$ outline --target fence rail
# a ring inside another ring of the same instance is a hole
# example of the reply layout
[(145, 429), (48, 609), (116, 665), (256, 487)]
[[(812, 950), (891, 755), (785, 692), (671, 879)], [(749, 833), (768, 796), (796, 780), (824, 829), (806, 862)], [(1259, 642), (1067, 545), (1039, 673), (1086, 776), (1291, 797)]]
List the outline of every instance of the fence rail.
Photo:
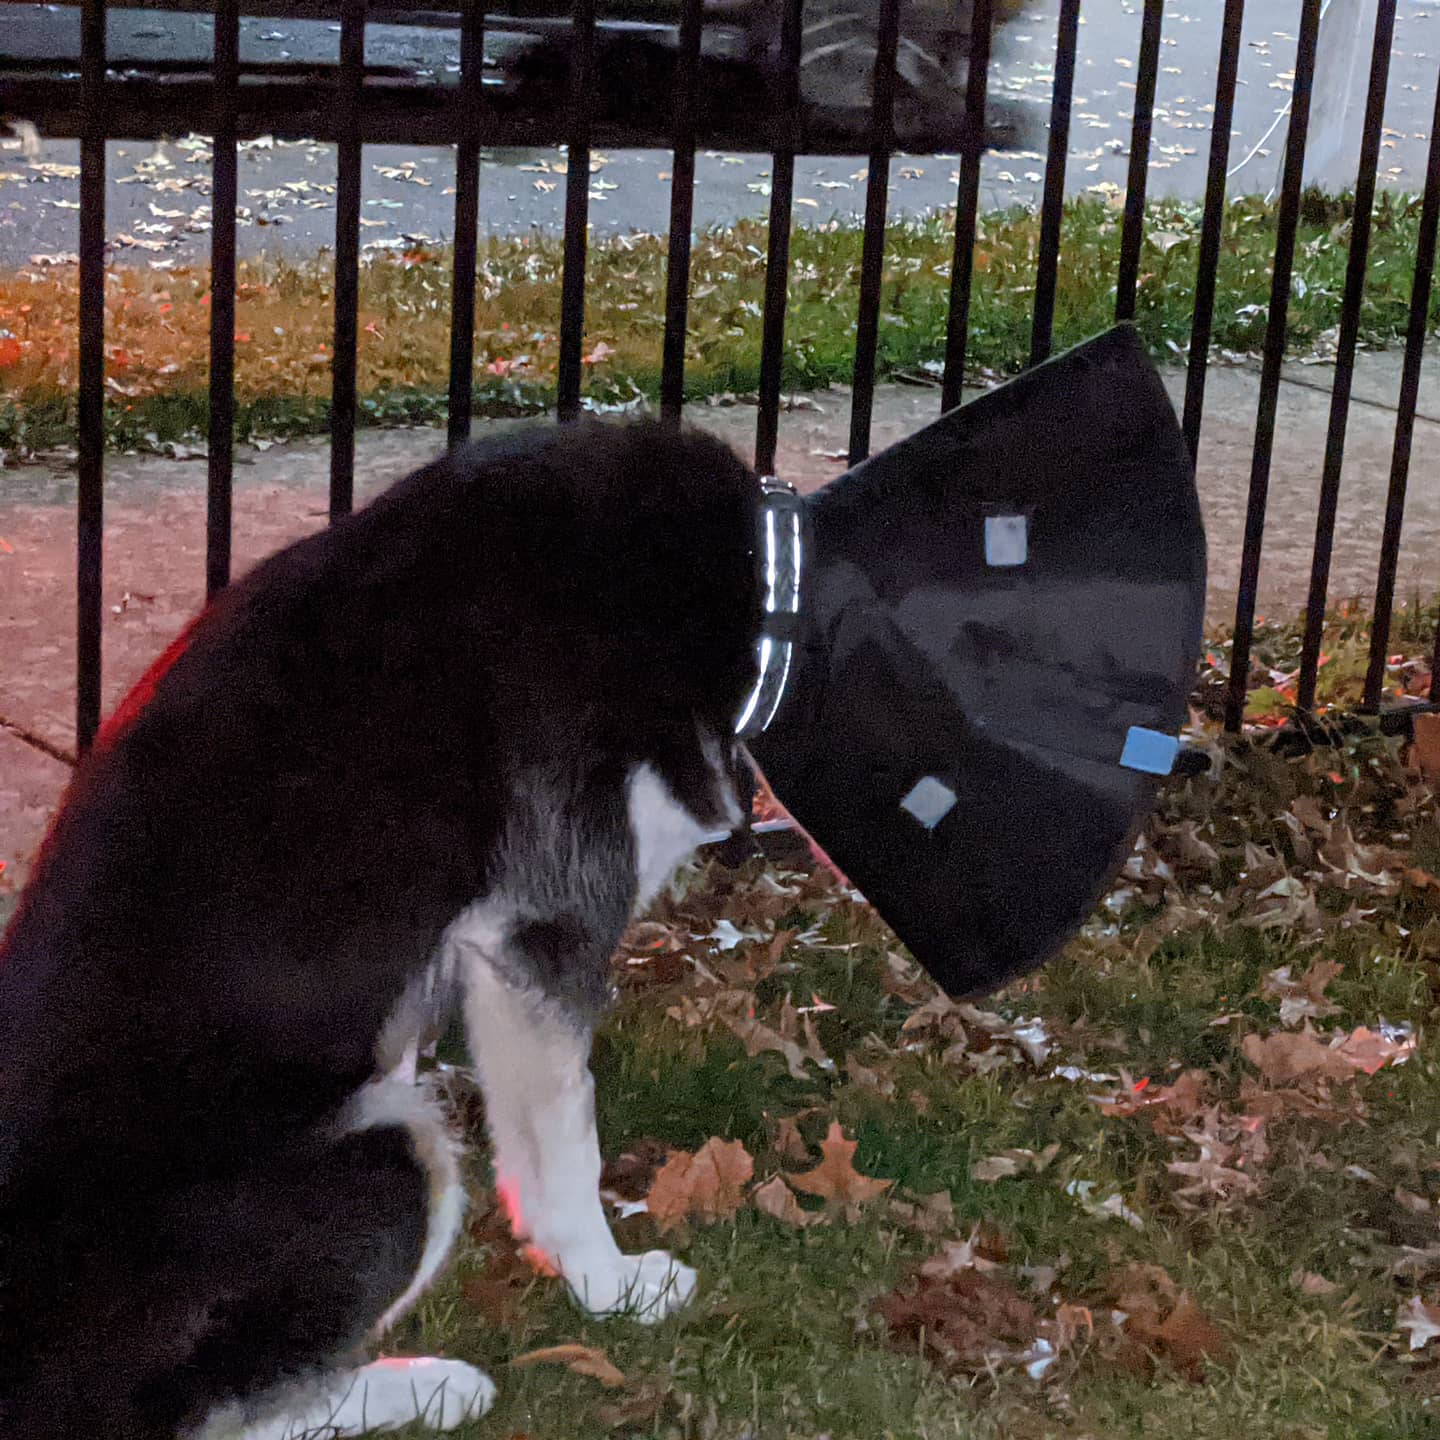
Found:
[[(102, 604), (105, 191), (106, 140), (201, 128), (213, 134), (212, 296), (206, 581), (211, 594), (230, 579), (237, 142), (265, 132), (338, 144), (331, 419), (331, 518), (347, 513), (353, 500), (360, 189), (363, 146), (383, 140), (456, 147), (454, 281), (451, 324), (449, 441), (469, 435), (481, 144), (567, 144), (558, 419), (579, 414), (591, 144), (666, 144), (673, 157), (661, 415), (678, 419), (683, 388), (696, 144), (765, 141), (772, 171), (755, 453), (757, 469), (773, 469), (778, 435), (795, 157), (853, 144), (806, 110), (800, 91), (806, 0), (780, 0), (779, 41), (763, 115), (733, 116), (714, 92), (704, 0), (679, 0), (678, 23), (665, 42), (673, 53), (673, 89), (641, 124), (595, 101), (596, 43), (612, 22), (597, 18), (596, 0), (577, 0), (563, 31), (567, 64), (563, 102), (543, 114), (490, 95), (482, 77), (486, 31), (518, 23), (477, 0), (461, 0), (458, 11), (397, 1), (368, 8), (364, 0), (245, 1), (244, 13), (339, 20), (339, 64), (324, 70), (243, 64), (239, 55), (240, 0), (152, 0), (145, 8), (213, 11), (214, 57), (207, 68), (107, 64), (105, 0), (82, 0), (78, 75), (59, 62), (0, 61), (0, 108), (81, 141), (76, 735), (83, 751), (99, 726)], [(1244, 715), (1323, 0), (1266, 1), (1266, 17), (1295, 19), (1298, 39), (1233, 638), (1226, 724), (1236, 731)], [(1298, 698), (1303, 709), (1313, 706), (1336, 521), (1397, 1), (1379, 0), (1316, 529)], [(907, 8), (901, 0), (875, 0), (875, 60), (868, 130), (861, 148), (869, 152), (849, 449), (852, 464), (869, 451), (883, 274), (889, 162), (899, 143), (893, 111)], [(1372, 713), (1381, 703), (1440, 219), (1440, 92), (1437, 88), (1363, 704)], [(1199, 453), (1245, 0), (1224, 0), (1182, 424), (1192, 455)], [(941, 405), (958, 404), (965, 372), (985, 118), (993, 0), (972, 0), (971, 61), (966, 82)], [(1031, 364), (1051, 353), (1082, 0), (1060, 0), (1031, 329)], [(1138, 26), (1128, 185), (1120, 234), (1116, 319), (1135, 318), (1145, 231), (1145, 199), (1165, 15), (1164, 0), (1144, 0)], [(390, 68), (366, 66), (366, 25), (377, 20), (449, 25), (462, 36), (458, 84), (422, 87)], [(1440, 701), (1440, 636), (1430, 696)]]

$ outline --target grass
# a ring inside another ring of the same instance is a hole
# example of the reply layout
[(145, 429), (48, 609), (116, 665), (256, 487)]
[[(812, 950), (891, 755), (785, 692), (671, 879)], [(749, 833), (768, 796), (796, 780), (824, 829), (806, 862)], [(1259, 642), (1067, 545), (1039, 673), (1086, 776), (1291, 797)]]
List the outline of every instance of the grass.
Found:
[[(809, 1168), (832, 1122), (857, 1142), (855, 1165), (893, 1188), (854, 1216), (796, 1229), (742, 1202), (731, 1215), (662, 1235), (648, 1213), (614, 1221), (623, 1249), (673, 1248), (702, 1275), (696, 1301), (658, 1326), (590, 1319), (521, 1262), (494, 1212), (480, 1107), (461, 1071), (451, 1086), (471, 1147), (472, 1222), (451, 1270), (388, 1342), (394, 1353), (441, 1353), (479, 1364), (500, 1386), (495, 1411), (456, 1432), (460, 1440), (769, 1440), (1153, 1440), (1440, 1440), (1440, 1340), (1412, 1351), (1396, 1319), (1414, 1296), (1440, 1311), (1440, 837), (1439, 778), (1412, 769), (1398, 742), (1362, 729), (1334, 748), (1285, 759), (1258, 727), (1229, 742), (1200, 722), (1191, 741), (1214, 750), (1218, 774), (1167, 785), (1128, 871), (1063, 955), (971, 1012), (948, 1009), (865, 903), (807, 860), (689, 867), (615, 957), (621, 1000), (598, 1036), (593, 1063), (609, 1182), (643, 1195), (666, 1149), (696, 1150), (714, 1136), (745, 1144), (758, 1182)], [(1039, 1379), (986, 1334), (956, 1362), (923, 1337), (892, 1334), (881, 1307), (935, 1252), (968, 1239), (989, 1262), (991, 1282), (1032, 1305), (1037, 1328), (1088, 1315)], [(1113, 1313), (1134, 1266), (1189, 1297), (1224, 1344), (1197, 1364), (1124, 1344)], [(1256, 1060), (1256, 1046), (1302, 1035), (1304, 1026), (1330, 1040), (1385, 1026), (1416, 1043), (1405, 1063), (1337, 1079), (1283, 1079)], [(1364, 616), (1337, 610), (1326, 634), (1321, 700), (1346, 702), (1364, 638)], [(1391, 685), (1422, 686), (1435, 603), (1397, 614)], [(803, 1008), (816, 1005), (813, 1054), (796, 1079), (776, 1050), (743, 1043), (723, 1017), (747, 1015), (803, 1045)], [(612, 1389), (560, 1365), (513, 1365), (528, 1352), (565, 1343), (600, 1348), (625, 1379)], [(1257, 631), (1253, 663), (1282, 686), (1298, 651), (1297, 629), (1271, 622)], [(1052, 1148), (1046, 1167), (987, 1180), (980, 1162)], [(1319, 973), (1327, 982), (1299, 992), (1314, 1016), (1285, 1018), (1289, 980)], [(1197, 713), (1228, 652), (1216, 635)], [(1188, 1073), (1203, 1089), (1145, 1109)], [(725, 950), (711, 936), (723, 918), (747, 937)], [(1282, 881), (1290, 912), (1258, 925)], [(1014, 1039), (1020, 1024), (1046, 1038), (1044, 1055)], [(1095, 1206), (1114, 1196), (1135, 1217), (1133, 1225)]]
[[(586, 1318), (552, 1280), (523, 1276), (508, 1314), (482, 1299), (517, 1263), (492, 1217), (478, 1109), (465, 1107), (476, 1150), (477, 1221), (454, 1270), (394, 1340), (397, 1352), (442, 1352), (483, 1366), (501, 1386), (496, 1410), (461, 1436), (593, 1440), (608, 1436), (870, 1440), (1114, 1440), (1180, 1434), (1199, 1440), (1423, 1440), (1440, 1435), (1440, 1341), (1411, 1352), (1395, 1321), (1412, 1296), (1440, 1303), (1440, 968), (1440, 841), (1435, 780), (1408, 766), (1399, 742), (1366, 731), (1310, 756), (1283, 758), (1257, 729), (1231, 742), (1203, 729), (1192, 738), (1216, 749), (1219, 777), (1171, 782), (1150, 821), (1139, 859), (1065, 954), (957, 1022), (866, 905), (808, 862), (692, 867), (616, 957), (622, 1000), (596, 1042), (602, 1148), (608, 1158), (697, 1149), (711, 1137), (741, 1141), (755, 1160), (755, 1182), (807, 1168), (832, 1121), (857, 1141), (856, 1166), (895, 1185), (854, 1219), (795, 1229), (743, 1203), (732, 1216), (663, 1236), (645, 1213), (616, 1223), (625, 1249), (670, 1245), (702, 1273), (701, 1293), (687, 1310), (655, 1327)], [(993, 1259), (1000, 1283), (1034, 1302), (1041, 1321), (1080, 1306), (1093, 1323), (1038, 1380), (997, 1349), (956, 1364), (889, 1333), (879, 1305), (940, 1248), (969, 1237)], [(1189, 1296), (1225, 1343), (1193, 1370), (1163, 1350), (1138, 1366), (1113, 1347), (1116, 1284), (1139, 1264)], [(1416, 1043), (1406, 1062), (1336, 1080), (1286, 1079), (1257, 1060), (1253, 1045), (1315, 1028), (1326, 1041), (1386, 1024)], [(722, 1017), (746, 1013), (803, 1043), (797, 1008), (817, 1003), (815, 1042), (833, 1067), (807, 1063), (797, 1080), (775, 1050), (744, 1045)], [(626, 1378), (615, 1390), (558, 1366), (512, 1367), (526, 1351), (567, 1343), (602, 1348)], [(1055, 1147), (1048, 1167), (993, 1181), (975, 1172), (986, 1157)], [(1313, 1016), (1285, 1016), (1282, 970), (1330, 976), (1311, 992)], [(1085, 1208), (1066, 1188), (1078, 1181), (1124, 1201), (1136, 1223)], [(1258, 664), (1286, 663), (1295, 633), (1267, 625), (1257, 639)], [(1304, 901), (1286, 921), (1256, 924), (1280, 878)], [(1204, 1092), (1140, 1109), (1185, 1072), (1197, 1072)], [(1011, 1037), (1019, 1023), (1039, 1021), (1051, 1049), (1030, 1055)], [(724, 951), (708, 938), (722, 916), (755, 938)], [(1351, 617), (1337, 615), (1326, 645), (1343, 657)], [(914, 1203), (940, 1192), (939, 1222), (918, 1223)], [(785, 1118), (793, 1118), (810, 1159), (787, 1149)], [(629, 1179), (642, 1194), (657, 1159)], [(1427, 634), (1433, 613), (1402, 624)]]
[[(117, 450), (155, 449), (204, 437), (208, 411), (208, 271), (179, 265), (170, 271), (116, 269), (107, 283), (107, 438)], [(243, 440), (322, 432), (329, 421), (331, 270), (323, 258), (304, 264), (250, 264), (241, 266), (236, 333), (237, 437)], [(426, 249), (374, 259), (362, 269), (359, 364), (361, 424), (439, 423), (445, 416), (449, 349), (449, 255)], [(480, 259), (473, 400), (480, 414), (542, 411), (553, 403), (558, 344), (560, 244), (550, 237), (490, 238)], [(12, 457), (73, 443), (75, 423), (77, 277), (71, 268), (0, 275), (0, 450)], [(643, 235), (599, 241), (590, 250), (585, 356), (587, 402), (597, 406), (640, 404), (658, 396), (664, 318), (665, 240)], [(694, 250), (686, 384), (688, 398), (753, 392), (758, 385), (766, 225), (745, 222), (699, 236)], [(794, 230), (783, 384), (793, 390), (843, 383), (851, 379), (861, 238), (858, 227), (833, 223)], [(954, 214), (890, 226), (879, 354), (880, 375), (933, 374), (943, 362)], [(968, 359), (972, 375), (1015, 374), (1028, 358), (1038, 227), (1036, 214), (1018, 207), (981, 218)], [(1191, 323), (1199, 218), (1197, 207), (1167, 200), (1149, 206), (1137, 321), (1150, 352), (1163, 359), (1185, 354)], [(1067, 203), (1055, 327), (1057, 349), (1107, 327), (1113, 316), (1120, 216), (1106, 200), (1088, 196)], [(1257, 199), (1236, 199), (1227, 211), (1218, 282), (1215, 344), (1222, 353), (1251, 354), (1261, 343), (1266, 323), (1277, 214)], [(1350, 201), (1311, 193), (1304, 208), (1287, 330), (1291, 354), (1325, 353), (1337, 322), (1347, 260)], [(1405, 332), (1417, 246), (1419, 200), (1383, 194), (1377, 203), (1369, 282), (1360, 323), (1363, 344), (1384, 347)]]

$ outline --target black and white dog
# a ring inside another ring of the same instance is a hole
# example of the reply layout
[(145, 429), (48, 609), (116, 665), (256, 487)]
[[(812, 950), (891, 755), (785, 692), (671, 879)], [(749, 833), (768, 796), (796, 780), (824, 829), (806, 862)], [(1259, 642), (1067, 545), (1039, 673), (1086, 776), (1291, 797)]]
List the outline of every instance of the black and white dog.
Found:
[(350, 518), (277, 554), (217, 598), (135, 689), (79, 770), (0, 950), (0, 1437), (9, 1440), (144, 1440), (358, 1433), (422, 1418), (443, 1429), (485, 1409), (494, 1389), (481, 1372), (457, 1361), (356, 1363), (360, 1346), (401, 1317), (443, 1268), (464, 1208), (455, 1149), (435, 1105), (395, 1070), (420, 1025), (421, 995), (438, 977), (459, 987), (495, 1147), (496, 1176), (519, 1233), (544, 1252), (585, 1308), (658, 1318), (688, 1299), (696, 1275), (664, 1253), (621, 1254), (602, 1214), (589, 1056), (591, 1030), (609, 995), (608, 961), (625, 925), (706, 832), (736, 826), (746, 808), (734, 722), (754, 681), (761, 608), (753, 549), (758, 479), (718, 441), (652, 426), (580, 426), (518, 433), (438, 459)]

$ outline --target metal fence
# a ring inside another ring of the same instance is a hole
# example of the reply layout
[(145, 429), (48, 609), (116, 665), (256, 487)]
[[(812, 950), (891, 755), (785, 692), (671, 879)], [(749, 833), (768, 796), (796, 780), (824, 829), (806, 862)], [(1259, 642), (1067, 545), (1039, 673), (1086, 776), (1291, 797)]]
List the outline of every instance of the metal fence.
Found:
[[(380, 138), (455, 145), (457, 158), (448, 438), (458, 444), (471, 430), (480, 145), (541, 133), (495, 111), (481, 91), (486, 8), (482, 0), (462, 0), (458, 18), (462, 40), (459, 85), (418, 105), (396, 105), (393, 79), (366, 67), (366, 0), (309, 0), (286, 13), (340, 19), (339, 65), (289, 123), (338, 146), (329, 513), (334, 519), (352, 506), (362, 148)], [(176, 87), (107, 71), (104, 0), (83, 0), (79, 81), (37, 80), (14, 88), (10, 108), (81, 141), (77, 735), (82, 750), (94, 739), (100, 712), (106, 141), (161, 126), (181, 112)], [(272, 77), (239, 62), (240, 3), (216, 0), (213, 61), (208, 75), (184, 92), (189, 125), (214, 134), (207, 586), (213, 594), (230, 576), (236, 235), (237, 139), (286, 123)], [(1244, 711), (1323, 0), (1264, 0), (1267, 13), (1298, 10), (1298, 39), (1225, 718), (1237, 731)], [(1297, 690), (1301, 710), (1313, 708), (1398, 0), (1379, 0)], [(774, 467), (780, 404), (795, 158), (805, 141), (799, 80), (805, 0), (772, 0), (783, 9), (778, 92), (766, 121), (773, 149), (755, 463), (762, 474)], [(569, 31), (568, 103), (551, 121), (568, 146), (558, 392), (560, 422), (580, 413), (596, 27), (596, 0), (575, 0)], [(1440, 97), (1436, 96), (1363, 706), (1377, 712), (1382, 695), (1440, 210)], [(852, 464), (870, 448), (902, 2), (879, 0), (849, 453)], [(668, 141), (674, 151), (661, 403), (663, 417), (678, 420), (682, 396), (696, 148), (702, 124), (717, 124), (699, 86), (704, 0), (682, 0)], [(1200, 441), (1245, 0), (1225, 0), (1183, 417), (1192, 457)], [(959, 404), (965, 372), (994, 0), (974, 1), (942, 392), (943, 408)], [(1052, 342), (1081, 0), (1060, 0), (1030, 351), (1031, 364), (1046, 359)], [(1165, 0), (1143, 0), (1116, 303), (1117, 320), (1134, 319), (1144, 234), (1147, 179)], [(1430, 696), (1440, 701), (1439, 642)]]

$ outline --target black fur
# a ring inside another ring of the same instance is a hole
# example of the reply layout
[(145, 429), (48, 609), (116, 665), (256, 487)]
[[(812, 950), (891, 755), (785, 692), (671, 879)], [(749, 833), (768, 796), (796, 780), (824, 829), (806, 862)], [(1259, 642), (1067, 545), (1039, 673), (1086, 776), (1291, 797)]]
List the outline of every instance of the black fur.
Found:
[(337, 1142), (328, 1126), (375, 1069), (378, 1036), (458, 912), (494, 884), (501, 842), (549, 787), (566, 813), (558, 822), (622, 851), (591, 915), (557, 877), (537, 877), (524, 935), (539, 981), (573, 1005), (592, 1008), (605, 993), (605, 964), (634, 884), (622, 786), (633, 765), (649, 762), (700, 817), (715, 809), (696, 724), (726, 737), (751, 678), (757, 613), (751, 553), (755, 477), (718, 441), (656, 427), (591, 425), (519, 432), (439, 459), (352, 517), (274, 556), (214, 601), (139, 709), (108, 728), (78, 773), (0, 950), (0, 1435), (6, 1440), (159, 1440), (211, 1408), (344, 1351), (405, 1287), (423, 1243), (424, 1183), (403, 1129), (370, 1129)]

